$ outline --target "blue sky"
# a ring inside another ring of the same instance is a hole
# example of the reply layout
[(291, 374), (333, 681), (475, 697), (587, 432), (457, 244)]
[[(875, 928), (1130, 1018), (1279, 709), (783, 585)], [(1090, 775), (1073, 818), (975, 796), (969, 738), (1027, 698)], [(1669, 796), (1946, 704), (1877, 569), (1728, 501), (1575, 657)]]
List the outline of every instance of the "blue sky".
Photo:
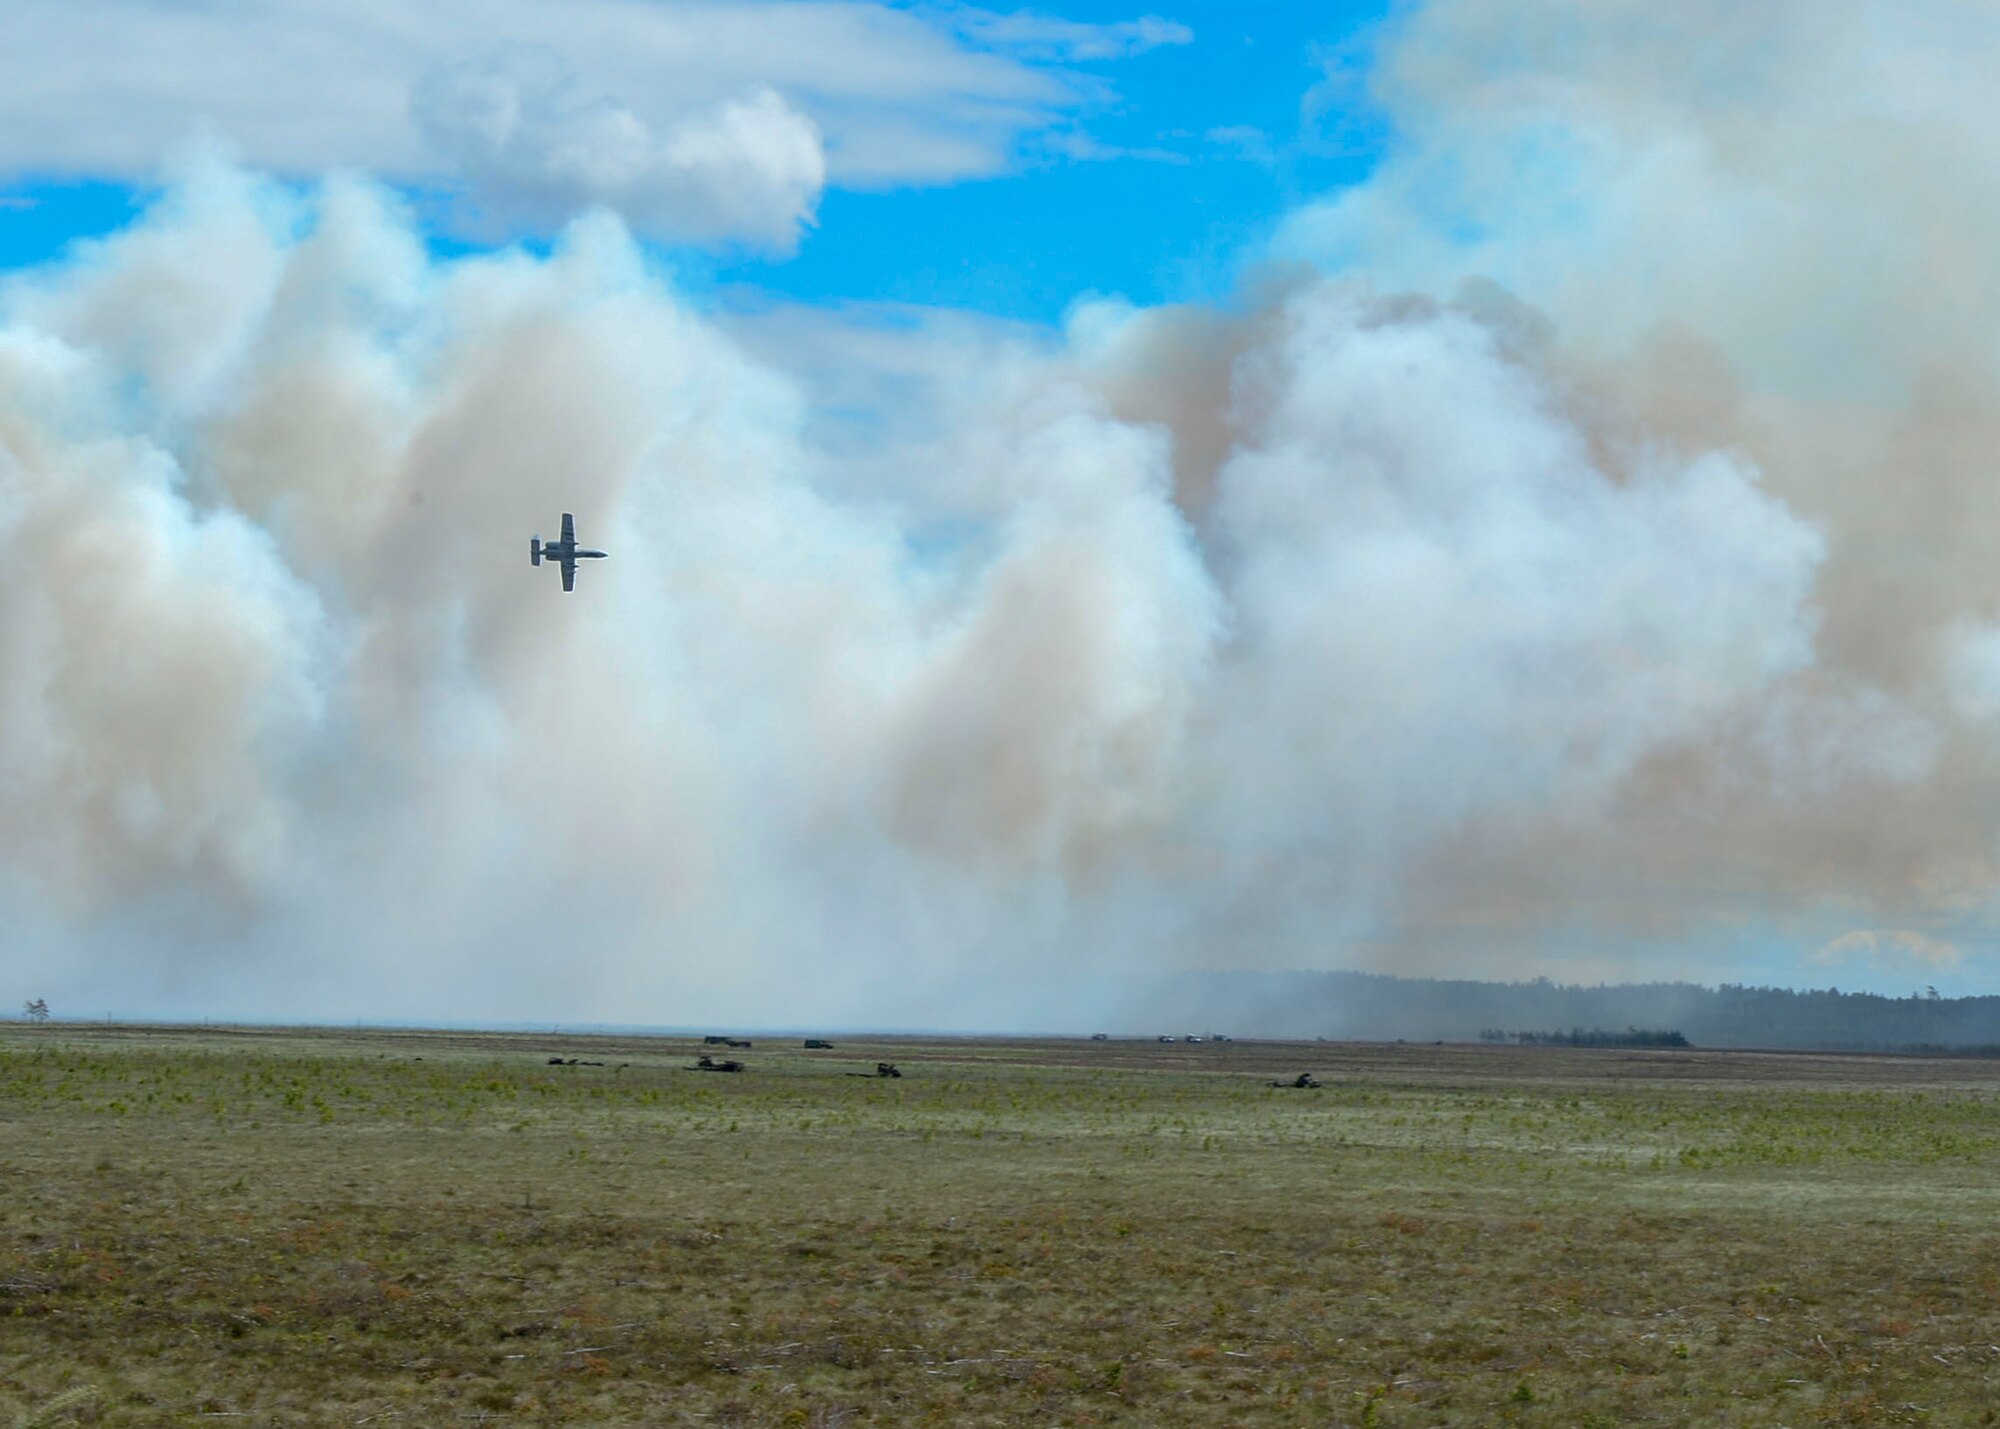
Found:
[[(1263, 4), (1193, 4), (1169, 12), (1195, 32), (1193, 41), (1092, 68), (1117, 92), (1079, 118), (1077, 129), (1114, 156), (1079, 160), (1036, 149), (1004, 176), (934, 188), (827, 194), (816, 230), (789, 262), (722, 264), (715, 276), (806, 300), (837, 298), (959, 307), (1023, 320), (1054, 320), (1081, 293), (1115, 294), (1143, 304), (1227, 298), (1246, 258), (1257, 255), (1279, 221), (1301, 203), (1357, 181), (1373, 167), (1383, 139), (1379, 119), (1359, 107), (1308, 116), (1307, 97), (1328, 88), (1329, 68), (1354, 65), (1350, 51), (1382, 16), (1382, 4)], [(1102, 4), (1064, 8), (1073, 19), (1112, 21), (1127, 12)]]
[[(604, 982), (566, 1015), (699, 983), (721, 999), (846, 968), (854, 995), (930, 973), (929, 958), (1370, 966), (1455, 975), (1640, 976), (1980, 991), (2000, 942), (2000, 564), (1991, 560), (2000, 178), (1987, 177), (2000, 34), (1948, 0), (1803, 8), (1575, 0), (994, 7), (835, 0), (125, 0), (108, 26), (64, 0), (12, 0), (0, 26), (0, 531), (25, 532), (0, 642), (0, 766), (25, 783), (0, 813), (0, 913), (33, 905), (86, 1002), (175, 947), (143, 931), (156, 907), (245, 909), (230, 950), (273, 976), (260, 1008), (296, 1010), (284, 949), (321, 949), (328, 990), (354, 986), (355, 942), (427, 950), (433, 1009), (460, 995), (466, 946), (505, 962), (488, 1016), (550, 993), (537, 920), (589, 890)], [(525, 581), (524, 539), (566, 509), (616, 556), (569, 602)]]
[[(1209, 3), (1162, 12), (1191, 38), (1113, 57), (1058, 55), (1027, 45), (1014, 62), (1060, 75), (1077, 97), (1009, 136), (992, 172), (937, 179), (829, 181), (795, 253), (773, 253), (731, 242), (691, 245), (654, 238), (653, 246), (691, 288), (753, 303), (773, 300), (941, 306), (1031, 322), (1055, 322), (1080, 295), (1115, 294), (1141, 304), (1225, 299), (1281, 220), (1300, 205), (1366, 177), (1386, 138), (1359, 85), (1370, 37), (1388, 9), (1383, 0), (1322, 5)], [(102, 235), (126, 224), (154, 189), (144, 175), (66, 171), (53, 178), (18, 160), (0, 212), (0, 267), (17, 268), (54, 258), (76, 239)], [(432, 241), (445, 253), (547, 236), (534, 224), (471, 236), (435, 221)], [(204, 133), (255, 158), (255, 147), (188, 103), (182, 132), (161, 134), (161, 163), (172, 145)], [(1110, 26), (1132, 19), (1130, 7), (1095, 2), (1061, 7), (1066, 22)], [(420, 211), (442, 215), (434, 187), (403, 181)], [(351, 164), (334, 145), (326, 155), (329, 167)], [(937, 7), (903, 7), (914, 16), (933, 16)]]

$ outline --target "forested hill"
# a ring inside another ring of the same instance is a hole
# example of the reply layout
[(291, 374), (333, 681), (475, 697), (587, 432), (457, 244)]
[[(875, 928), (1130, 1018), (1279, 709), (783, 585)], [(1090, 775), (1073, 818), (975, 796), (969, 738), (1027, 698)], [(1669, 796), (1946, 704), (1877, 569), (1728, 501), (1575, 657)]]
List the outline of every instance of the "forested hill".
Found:
[(1573, 986), (1541, 980), (1524, 983), (1422, 980), (1355, 972), (1194, 974), (1153, 983), (1139, 1002), (1138, 1015), (1162, 1031), (1218, 1031), (1243, 1036), (1471, 1041), (1493, 1031), (1539, 1033), (1636, 1028), (1680, 1031), (1695, 1046), (1873, 1050), (1984, 1049), (2000, 1052), (2000, 996), (1944, 998), (1922, 993), (1900, 998), (1838, 991), (1673, 983)]

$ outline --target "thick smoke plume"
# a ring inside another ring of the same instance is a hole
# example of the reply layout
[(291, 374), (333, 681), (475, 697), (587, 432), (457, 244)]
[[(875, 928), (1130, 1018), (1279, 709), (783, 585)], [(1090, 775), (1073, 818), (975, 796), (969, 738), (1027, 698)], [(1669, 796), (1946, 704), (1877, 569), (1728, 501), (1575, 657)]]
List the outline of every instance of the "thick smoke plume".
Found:
[[(52, 1001), (290, 1015), (1066, 1025), (1103, 1014), (1080, 990), (1155, 969), (1356, 965), (1481, 976), (1712, 975), (1917, 959), (1934, 982), (1981, 948), (1997, 875), (1986, 820), (2000, 699), (2000, 568), (1986, 559), (1996, 289), (1975, 277), (2000, 228), (2000, 186), (1954, 176), (1957, 90), (1893, 106), (1911, 50), (1882, 55), (1820, 6), (1731, 21), (1768, 62), (1710, 72), (1687, 60), (1712, 16), (1632, 7), (1449, 4), (1418, 11), (1383, 40), (1380, 99), (1406, 137), (1367, 186), (1294, 219), (1281, 246), (1316, 260), (1225, 312), (1082, 305), (1058, 341), (945, 322), (895, 336), (825, 317), (728, 324), (696, 315), (607, 214), (576, 219), (550, 254), (433, 259), (390, 197), (354, 178), (300, 196), (221, 164), (196, 165), (136, 227), (12, 283), (0, 332), (0, 523), (11, 565), (0, 621), (0, 847), (9, 913)], [(612, 555), (564, 599), (524, 549), (567, 508)], [(1864, 254), (1834, 250), (1857, 210), (1869, 216)]]

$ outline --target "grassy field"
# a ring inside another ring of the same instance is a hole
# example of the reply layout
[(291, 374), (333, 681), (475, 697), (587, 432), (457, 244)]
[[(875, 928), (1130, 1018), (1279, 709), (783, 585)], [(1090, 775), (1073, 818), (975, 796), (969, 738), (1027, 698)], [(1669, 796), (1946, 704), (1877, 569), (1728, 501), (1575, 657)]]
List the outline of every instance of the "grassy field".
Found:
[[(380, 1032), (13, 1027), (0, 1030), (0, 1424), (200, 1425), (1629, 1425), (1992, 1424), (2000, 1419), (2000, 1066), (1990, 1062), (1470, 1047), (844, 1040), (830, 1052), (759, 1039), (742, 1076), (692, 1074), (688, 1040)], [(1318, 1092), (1270, 1088), (1304, 1069), (1326, 1081)], [(901, 1065), (901, 1080), (855, 1077), (883, 1057)]]

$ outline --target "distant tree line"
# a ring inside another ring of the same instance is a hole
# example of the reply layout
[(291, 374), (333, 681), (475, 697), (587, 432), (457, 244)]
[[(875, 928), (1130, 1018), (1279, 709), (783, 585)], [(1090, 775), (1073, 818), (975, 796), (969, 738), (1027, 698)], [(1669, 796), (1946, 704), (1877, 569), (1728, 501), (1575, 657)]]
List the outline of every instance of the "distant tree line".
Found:
[(1339, 971), (1278, 973), (1208, 972), (1158, 978), (1129, 984), (1122, 1014), (1138, 1026), (1213, 1025), (1249, 1037), (1472, 1041), (1495, 1029), (1627, 1029), (1670, 1028), (1702, 1048), (1756, 1048), (1976, 1055), (2000, 1045), (2000, 995), (1949, 999), (1924, 988), (1903, 997), (1727, 984), (1713, 988), (1690, 983), (1566, 985), (1542, 979), (1521, 983), (1415, 979), (1368, 973)]
[(1480, 1030), (1480, 1041), (1490, 1042), (1581, 1047), (1637, 1047), (1682, 1048), (1692, 1046), (1679, 1030), (1652, 1029), (1628, 1027), (1622, 1031), (1574, 1028), (1568, 1031), (1508, 1031), (1490, 1028)]

